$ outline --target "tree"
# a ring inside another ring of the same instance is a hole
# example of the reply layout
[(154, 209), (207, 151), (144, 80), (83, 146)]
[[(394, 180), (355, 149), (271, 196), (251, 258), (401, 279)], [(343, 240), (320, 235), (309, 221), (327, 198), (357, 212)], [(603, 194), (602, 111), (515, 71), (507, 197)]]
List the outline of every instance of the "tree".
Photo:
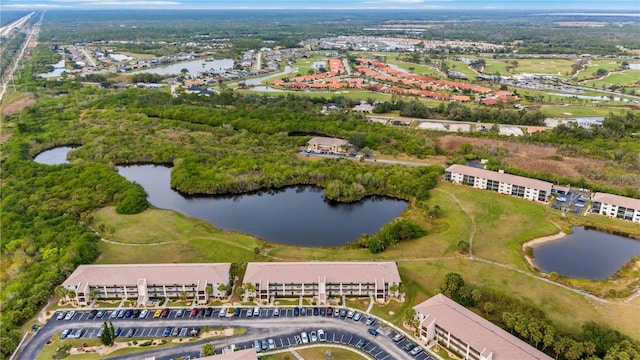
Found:
[(472, 306), (476, 303), (473, 298), (473, 291), (471, 287), (465, 284), (463, 279), (460, 274), (456, 273), (449, 273), (445, 275), (445, 278), (440, 288), (440, 292), (446, 296), (452, 299), (460, 304), (464, 306)]
[(491, 302), (485, 302), (483, 306), (483, 308), (484, 312), (488, 315), (492, 313), (495, 309), (495, 307), (493, 303)]
[(458, 243), (458, 251), (462, 254), (469, 254), (470, 246), (469, 242), (465, 240), (460, 240)]
[(364, 147), (361, 151), (362, 151), (364, 157), (366, 158), (370, 158), (372, 155), (373, 151), (368, 147)]
[(253, 248), (254, 253), (256, 257), (260, 254), (260, 248), (257, 246)]
[(54, 293), (61, 299), (63, 299), (66, 297), (67, 293), (67, 288), (66, 290), (63, 286), (59, 285), (54, 289)]
[(114, 333), (112, 333), (111, 329), (107, 323), (108, 322), (104, 322), (103, 324), (102, 331), (100, 338), (102, 343), (106, 346), (112, 346), (114, 343)]
[(334, 356), (332, 351), (329, 349), (327, 349), (324, 353), (324, 357), (328, 360), (333, 360)]
[(207, 286), (205, 288), (206, 293), (210, 295), (214, 294), (213, 293), (213, 288), (212, 284), (207, 284)]
[(216, 347), (211, 343), (207, 343), (203, 345), (203, 347), (202, 351), (204, 356), (211, 356), (215, 355), (216, 351)]

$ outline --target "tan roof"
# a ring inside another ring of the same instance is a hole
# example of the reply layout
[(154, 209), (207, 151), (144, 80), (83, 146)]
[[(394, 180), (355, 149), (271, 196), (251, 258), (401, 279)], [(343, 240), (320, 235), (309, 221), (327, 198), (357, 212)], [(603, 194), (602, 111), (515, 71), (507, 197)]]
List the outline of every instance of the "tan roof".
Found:
[(209, 283), (228, 283), (229, 277), (230, 263), (184, 263), (178, 264), (170, 263), (168, 264), (131, 264), (97, 265), (80, 265), (63, 283), (64, 287), (75, 286), (81, 283), (88, 283), (93, 286), (136, 285), (139, 278), (145, 278), (148, 285), (198, 284)]
[(395, 262), (355, 262), (272, 262), (266, 263), (254, 262), (248, 263), (243, 282), (248, 283), (259, 283), (263, 281), (273, 283), (317, 283), (319, 276), (326, 277), (326, 283), (375, 283), (400, 283), (401, 279)]
[(198, 359), (202, 360), (258, 360), (257, 354), (254, 348), (249, 348), (249, 349), (234, 351), (225, 351), (221, 354), (210, 356), (202, 357)]
[(605, 203), (606, 204), (620, 206), (640, 211), (640, 199), (631, 198), (612, 194), (604, 193), (600, 193), (598, 192), (593, 195), (592, 200), (595, 202)]
[(458, 173), (486, 179), (525, 187), (535, 189), (544, 190), (550, 193), (553, 185), (554, 184), (544, 181), (525, 177), (504, 173), (497, 172), (463, 165), (454, 164), (447, 168), (446, 171), (454, 173)]
[(349, 143), (347, 142), (349, 141), (337, 138), (321, 137), (315, 137), (311, 139), (310, 139), (308, 143), (310, 144), (314, 144), (315, 143), (321, 145), (330, 145), (345, 146)]
[(540, 359), (551, 360), (552, 358), (502, 329), (443, 295), (439, 294), (414, 307), (416, 312), (428, 317), (425, 323), (429, 323), (435, 319), (436, 324), (478, 351), (486, 355), (493, 352), (493, 360), (529, 360)]

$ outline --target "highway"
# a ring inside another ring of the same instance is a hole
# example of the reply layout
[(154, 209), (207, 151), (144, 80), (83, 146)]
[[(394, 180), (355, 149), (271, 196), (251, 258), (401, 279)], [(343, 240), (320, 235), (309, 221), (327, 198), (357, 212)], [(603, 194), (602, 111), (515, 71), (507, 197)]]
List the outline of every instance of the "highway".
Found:
[(0, 28), (0, 36), (6, 36), (10, 34), (14, 29), (19, 28), (17, 29), (22, 28), (25, 23), (35, 14), (35, 12), (31, 12), (31, 13), (5, 26)]

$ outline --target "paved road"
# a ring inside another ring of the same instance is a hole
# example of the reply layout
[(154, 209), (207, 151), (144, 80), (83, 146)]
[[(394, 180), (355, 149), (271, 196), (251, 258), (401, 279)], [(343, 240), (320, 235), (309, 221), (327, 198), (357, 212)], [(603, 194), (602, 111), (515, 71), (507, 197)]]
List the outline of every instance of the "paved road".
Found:
[[(390, 339), (395, 333), (389, 327), (381, 328), (378, 321), (373, 325), (380, 333), (377, 337), (367, 333), (366, 316), (357, 321), (343, 317), (314, 315), (309, 310), (306, 315), (294, 316), (292, 308), (282, 308), (280, 316), (273, 316), (273, 309), (262, 309), (260, 316), (247, 317), (247, 308), (243, 308), (240, 316), (218, 317), (215, 311), (212, 317), (190, 317), (188, 312), (182, 317), (176, 317), (177, 310), (173, 309), (167, 318), (154, 318), (152, 313), (143, 319), (123, 318), (110, 319), (115, 327), (121, 329), (122, 338), (134, 327), (137, 331), (135, 337), (161, 338), (165, 327), (175, 327), (191, 329), (200, 329), (206, 325), (211, 328), (224, 327), (243, 328), (248, 331), (241, 335), (226, 338), (202, 340), (172, 347), (145, 352), (144, 355), (153, 355), (160, 359), (168, 359), (184, 355), (198, 355), (204, 343), (212, 341), (220, 352), (226, 346), (233, 344), (240, 348), (251, 348), (255, 339), (273, 338), (277, 349), (289, 348), (296, 345), (296, 336), (303, 332), (310, 333), (319, 329), (324, 329), (327, 335), (327, 342), (354, 347), (361, 339), (368, 343), (362, 349), (378, 360), (407, 359), (427, 360), (427, 355), (423, 353), (414, 358)], [(48, 323), (44, 325), (19, 355), (18, 359), (34, 359), (50, 338), (57, 337), (65, 329), (84, 329), (81, 338), (95, 338), (103, 322), (111, 317), (112, 310), (108, 310), (102, 319), (88, 319), (88, 312), (78, 312), (71, 320), (57, 320), (55, 315)], [(139, 358), (139, 354), (114, 357), (119, 360)]]

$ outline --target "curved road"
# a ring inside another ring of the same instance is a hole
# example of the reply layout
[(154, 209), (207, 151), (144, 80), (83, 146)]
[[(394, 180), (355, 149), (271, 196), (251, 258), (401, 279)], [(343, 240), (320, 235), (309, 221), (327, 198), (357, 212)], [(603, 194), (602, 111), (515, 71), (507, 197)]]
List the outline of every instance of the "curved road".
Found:
[[(216, 317), (202, 318), (174, 318), (154, 319), (151, 314), (145, 319), (116, 319), (112, 320), (115, 327), (128, 328), (135, 327), (139, 329), (152, 327), (161, 328), (169, 326), (188, 327), (196, 327), (200, 328), (206, 325), (212, 328), (224, 327), (243, 328), (247, 330), (244, 334), (230, 337), (207, 339), (166, 348), (152, 350), (136, 354), (113, 357), (114, 360), (120, 360), (140, 358), (140, 354), (162, 358), (169, 358), (188, 353), (196, 353), (200, 351), (204, 343), (211, 342), (219, 349), (230, 344), (238, 344), (256, 339), (281, 338), (305, 331), (309, 332), (313, 330), (324, 329), (328, 336), (344, 334), (343, 344), (352, 336), (356, 338), (364, 338), (372, 344), (365, 350), (373, 352), (370, 348), (375, 347), (378, 360), (407, 359), (415, 359), (396, 345), (385, 333), (390, 333), (390, 328), (384, 330), (378, 329), (380, 333), (376, 338), (367, 332), (368, 327), (362, 322), (357, 322), (340, 317), (322, 316), (277, 317), (263, 316), (253, 318), (241, 317), (232, 317), (220, 318)], [(86, 311), (83, 315), (77, 314), (73, 320), (66, 321), (53, 318), (42, 327), (25, 347), (17, 359), (33, 360), (45, 345), (47, 341), (67, 328), (75, 328), (96, 329), (108, 318), (88, 320), (80, 318), (86, 316)], [(290, 344), (284, 343), (279, 348), (287, 348)], [(328, 338), (328, 343), (334, 339)]]

